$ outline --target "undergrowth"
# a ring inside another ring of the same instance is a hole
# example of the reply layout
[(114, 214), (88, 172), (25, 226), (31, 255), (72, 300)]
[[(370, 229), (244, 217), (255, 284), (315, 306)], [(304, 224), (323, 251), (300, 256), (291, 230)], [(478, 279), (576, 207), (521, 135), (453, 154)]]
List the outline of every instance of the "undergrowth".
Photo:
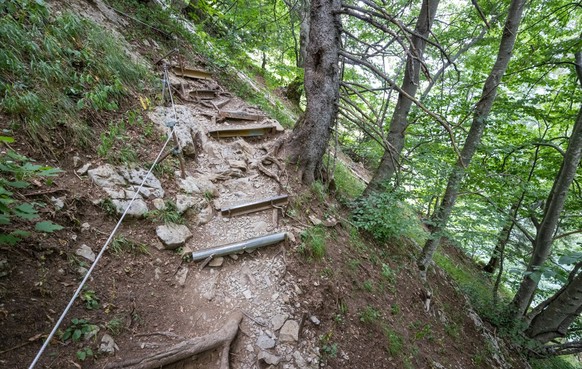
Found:
[(91, 123), (96, 114), (117, 110), (122, 102), (131, 92), (139, 89), (151, 80), (151, 75), (146, 68), (132, 62), (116, 39), (97, 25), (72, 13), (52, 14), (42, 1), (25, 1), (9, 0), (0, 3), (0, 97), (0, 109), (8, 115), (10, 124), (22, 128), (35, 144), (46, 149), (51, 147), (73, 143), (88, 144), (92, 139)]
[(354, 202), (353, 219), (354, 223), (358, 228), (371, 233), (379, 242), (385, 242), (403, 237), (412, 239), (420, 244), (425, 240), (427, 236), (421, 225), (420, 221), (413, 210), (405, 201), (403, 192), (402, 191), (375, 193), (367, 197), (358, 199)]

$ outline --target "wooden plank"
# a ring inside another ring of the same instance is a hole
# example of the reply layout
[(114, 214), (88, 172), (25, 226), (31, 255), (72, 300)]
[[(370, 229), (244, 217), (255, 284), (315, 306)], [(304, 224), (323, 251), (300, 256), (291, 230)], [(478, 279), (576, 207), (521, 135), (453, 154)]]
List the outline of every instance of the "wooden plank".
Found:
[(262, 136), (276, 131), (276, 127), (273, 125), (248, 125), (250, 126), (231, 127), (215, 129), (208, 132), (213, 137), (218, 138), (241, 137), (253, 137)]
[(182, 68), (178, 66), (174, 66), (176, 67), (172, 67), (172, 72), (178, 76), (190, 78), (195, 79), (212, 79), (212, 74), (203, 70), (194, 69), (189, 67), (184, 67)]
[(221, 120), (225, 120), (227, 119), (234, 120), (257, 121), (265, 117), (261, 115), (247, 113), (242, 111), (220, 111), (217, 117)]
[(214, 90), (205, 90), (199, 89), (201, 90), (193, 90), (189, 92), (189, 96), (192, 98), (204, 100), (210, 100), (215, 98), (217, 94), (218, 93)]
[(228, 217), (256, 212), (273, 208), (279, 207), (288, 204), (288, 195), (280, 195), (273, 197), (248, 203), (227, 208), (221, 208), (221, 214)]

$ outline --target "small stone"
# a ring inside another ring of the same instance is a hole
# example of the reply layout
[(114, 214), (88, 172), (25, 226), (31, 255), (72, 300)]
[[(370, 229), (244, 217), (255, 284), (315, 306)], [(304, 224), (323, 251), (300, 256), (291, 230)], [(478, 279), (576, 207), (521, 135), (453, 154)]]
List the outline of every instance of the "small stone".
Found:
[(88, 271), (88, 269), (84, 267), (80, 266), (79, 268), (78, 266), (77, 272), (83, 277), (85, 276)]
[(276, 300), (279, 298), (279, 293), (275, 293), (271, 296), (271, 300), (275, 301)]
[(309, 318), (312, 323), (316, 325), (320, 325), (321, 322), (320, 321), (316, 316), (312, 316)]
[(252, 299), (252, 295), (251, 291), (247, 290), (243, 291), (243, 294), (246, 299)]
[(164, 210), (166, 207), (166, 205), (163, 199), (159, 198), (155, 198), (153, 201), (153, 206), (158, 210)]
[(185, 267), (181, 267), (176, 274), (176, 276), (175, 277), (181, 287), (184, 287), (187, 277), (189, 269)]
[(257, 234), (259, 234), (264, 233), (268, 231), (270, 227), (269, 224), (264, 221), (259, 221), (255, 224), (254, 228), (254, 232)]
[(213, 219), (214, 213), (212, 206), (208, 205), (207, 206), (200, 210), (200, 211), (197, 215), (197, 225), (203, 225), (209, 222)]
[(234, 260), (238, 260), (239, 256), (235, 254), (230, 254), (229, 257)]
[(311, 221), (313, 225), (317, 226), (322, 224), (322, 221), (317, 218), (313, 215), (309, 215), (308, 217), (310, 221)]
[(80, 168), (76, 171), (78, 175), (84, 175), (88, 172), (91, 165), (91, 163), (86, 163)]
[(192, 196), (182, 194), (178, 194), (177, 196), (176, 194), (176, 200), (175, 202), (178, 213), (182, 214), (194, 207), (199, 203), (199, 200)]
[(64, 201), (65, 197), (64, 196), (60, 198), (51, 197), (50, 200), (53, 204), (56, 210), (60, 210), (65, 207)]
[(291, 232), (287, 232), (286, 234), (287, 238), (290, 242), (294, 244), (296, 243), (296, 239), (294, 234)]
[(293, 320), (287, 320), (280, 330), (279, 339), (282, 342), (294, 342), (298, 341), (299, 335), (299, 325), (297, 321)]
[(110, 335), (106, 334), (101, 338), (101, 343), (99, 347), (98, 352), (104, 354), (114, 354), (116, 350), (119, 350), (119, 348), (112, 337)]
[(73, 157), (73, 165), (76, 169), (79, 166), (81, 158), (79, 156), (75, 155)]
[(245, 345), (247, 346), (245, 347), (248, 352), (254, 352), (254, 348), (251, 344), (247, 344), (249, 345)]
[(83, 257), (88, 260), (94, 263), (96, 255), (94, 253), (91, 248), (84, 244), (78, 249), (77, 249), (75, 253), (79, 256)]
[(66, 273), (67, 272), (63, 269), (61, 268), (57, 270), (57, 273), (61, 275), (65, 275)]
[(256, 345), (260, 348), (264, 350), (269, 349), (275, 347), (275, 340), (268, 336), (264, 334), (257, 339), (257, 341)]
[(261, 351), (258, 356), (258, 360), (263, 362), (266, 364), (275, 366), (278, 365), (281, 360), (281, 357), (274, 355), (264, 351)]
[(189, 229), (184, 225), (179, 225), (171, 223), (165, 225), (161, 225), (156, 228), (156, 232), (157, 236), (164, 245), (166, 249), (175, 249), (184, 245), (187, 240), (193, 236)]
[(271, 320), (271, 324), (273, 328), (275, 331), (280, 329), (288, 318), (289, 317), (288, 314), (276, 314)]
[(81, 231), (86, 231), (90, 230), (91, 227), (89, 223), (86, 222), (81, 225)]
[(292, 355), (295, 360), (295, 362), (300, 369), (306, 368), (307, 366), (307, 364), (302, 356), (299, 351), (295, 351)]
[(160, 278), (161, 271), (159, 267), (156, 267), (154, 270), (155, 275), (154, 276), (155, 279), (157, 280), (161, 279)]
[(208, 264), (208, 266), (213, 267), (218, 267), (222, 266), (224, 262), (224, 258), (222, 257), (214, 257)]

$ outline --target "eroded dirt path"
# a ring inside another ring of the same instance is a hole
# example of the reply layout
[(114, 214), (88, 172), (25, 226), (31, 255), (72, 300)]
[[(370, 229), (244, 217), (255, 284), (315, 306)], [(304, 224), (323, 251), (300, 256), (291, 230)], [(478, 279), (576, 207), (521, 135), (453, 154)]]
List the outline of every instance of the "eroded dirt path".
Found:
[[(175, 105), (176, 114), (171, 106), (155, 108), (149, 115), (162, 131), (167, 130), (166, 123), (177, 119), (176, 126), (177, 138), (184, 150), (186, 181), (199, 190), (190, 191), (178, 171), (174, 174), (176, 183), (161, 183), (165, 191), (164, 199), (174, 199), (178, 203), (188, 197), (196, 205), (184, 213), (186, 224), (193, 235), (182, 249), (185, 261), (189, 258), (190, 252), (280, 232), (294, 232), (284, 217), (286, 209), (276, 206), (249, 214), (230, 216), (222, 214), (219, 210), (280, 195), (290, 195), (285, 165), (272, 154), (272, 145), (283, 132), (278, 123), (264, 116), (262, 112), (227, 93), (214, 81), (182, 78), (172, 75), (170, 80), (176, 91), (182, 92), (181, 96), (195, 96), (191, 101)], [(291, 274), (287, 272), (286, 255), (290, 240), (272, 246), (197, 263), (183, 263), (176, 272), (178, 283), (172, 294), (157, 296), (163, 302), (157, 308), (160, 330), (188, 338), (209, 333), (220, 328), (226, 317), (234, 311), (241, 311), (244, 316), (239, 335), (232, 347), (231, 368), (255, 368), (278, 364), (285, 368), (318, 368), (318, 355), (317, 342), (305, 327), (318, 319), (301, 314), (298, 299), (302, 292)], [(269, 134), (256, 137), (213, 138), (210, 132), (227, 128), (244, 128), (249, 126), (258, 127), (273, 127)], [(194, 368), (218, 367), (218, 355), (216, 351), (182, 363), (175, 367)], [(252, 121), (224, 118), (224, 112), (228, 112), (259, 117)], [(158, 348), (155, 336), (138, 339), (137, 346)], [(200, 90), (216, 92), (215, 98), (202, 100), (195, 98)], [(124, 347), (120, 347), (118, 358), (123, 357)]]

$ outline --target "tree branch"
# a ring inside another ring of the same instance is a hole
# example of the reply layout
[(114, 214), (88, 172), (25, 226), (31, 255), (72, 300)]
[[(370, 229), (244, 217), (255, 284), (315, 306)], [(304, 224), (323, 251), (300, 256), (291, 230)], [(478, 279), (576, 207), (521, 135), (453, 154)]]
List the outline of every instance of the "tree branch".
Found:
[(458, 157), (461, 158), (461, 155), (455, 141), (454, 134), (448, 122), (442, 117), (431, 111), (427, 108), (419, 101), (407, 93), (390, 78), (375, 66), (369, 62), (356, 58), (345, 51), (340, 51), (340, 55), (350, 60), (355, 63), (366, 67), (379, 77), (385, 81), (405, 97), (410, 100), (422, 110), (438, 122), (448, 133), (453, 148)]

